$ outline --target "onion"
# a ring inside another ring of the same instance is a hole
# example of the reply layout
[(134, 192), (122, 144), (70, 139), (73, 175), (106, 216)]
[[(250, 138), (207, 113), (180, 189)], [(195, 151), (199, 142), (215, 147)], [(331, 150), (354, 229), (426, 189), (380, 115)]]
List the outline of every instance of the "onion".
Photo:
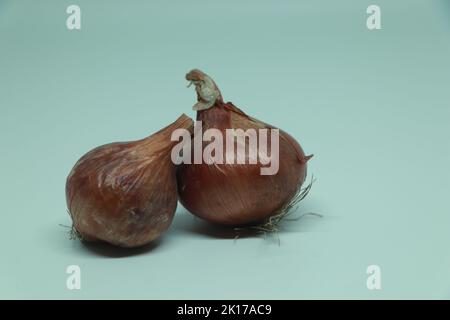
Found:
[(138, 141), (113, 143), (101, 146), (90, 151), (77, 162), (67, 178), (66, 189), (66, 196), (69, 213), (73, 222), (73, 230), (83, 239), (89, 241), (104, 241), (121, 247), (135, 247), (147, 244), (163, 233), (171, 224), (177, 205), (176, 168), (170, 158), (171, 149), (177, 142), (171, 141), (171, 135), (174, 130), (180, 128), (192, 131), (193, 120), (183, 114), (175, 122), (151, 136)]
[[(266, 167), (261, 163), (251, 164), (249, 140), (245, 140), (246, 147), (245, 164), (241, 164), (212, 161), (203, 161), (199, 164), (192, 163), (182, 165), (177, 172), (179, 200), (186, 209), (195, 215), (208, 221), (215, 223), (234, 226), (263, 223), (272, 217), (285, 214), (295, 201), (304, 196), (301, 187), (306, 177), (307, 171), (307, 162), (312, 156), (306, 156), (297, 141), (284, 131), (279, 130), (279, 168), (276, 174), (270, 175), (261, 175), (261, 168)], [(211, 78), (200, 70), (192, 70), (186, 75), (186, 79), (195, 85), (197, 93), (197, 102), (192, 109), (197, 110), (197, 121), (202, 121), (202, 133), (211, 128), (220, 130), (225, 137), (227, 129), (277, 129), (249, 116), (230, 102), (224, 103), (222, 96), (217, 86)], [(238, 147), (234, 148), (230, 151), (224, 146), (222, 150), (225, 158), (237, 159)], [(204, 152), (207, 145), (203, 138), (202, 148)], [(269, 151), (273, 149), (273, 140), (268, 147)], [(257, 150), (259, 156), (262, 150)]]

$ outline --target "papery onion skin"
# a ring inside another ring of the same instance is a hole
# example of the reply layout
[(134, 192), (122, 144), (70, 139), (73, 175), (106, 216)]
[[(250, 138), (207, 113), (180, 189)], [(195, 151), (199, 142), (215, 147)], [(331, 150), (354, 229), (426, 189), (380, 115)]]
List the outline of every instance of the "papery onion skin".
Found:
[(102, 241), (122, 247), (137, 247), (147, 244), (162, 234), (171, 224), (177, 205), (177, 188), (175, 172), (176, 168), (170, 158), (172, 148), (177, 142), (171, 141), (171, 133), (178, 128), (183, 128), (192, 131), (193, 121), (183, 113), (175, 122), (156, 133), (139, 141), (113, 143), (101, 146), (90, 151), (78, 161), (68, 176), (66, 184), (66, 196), (68, 209), (72, 219), (74, 228), (81, 238), (87, 241)]
[[(261, 163), (248, 165), (248, 153), (246, 153), (246, 164), (187, 164), (180, 167), (177, 174), (179, 198), (182, 205), (189, 211), (199, 217), (211, 222), (224, 225), (237, 226), (258, 223), (277, 213), (280, 208), (289, 203), (299, 190), (306, 177), (307, 171), (307, 161), (313, 156), (306, 156), (298, 142), (284, 131), (279, 130), (279, 154), (280, 164), (278, 173), (274, 175), (261, 175)], [(197, 87), (198, 101), (193, 110), (198, 110), (197, 119), (203, 122), (203, 131), (210, 128), (219, 129), (225, 137), (225, 130), (231, 128), (246, 130), (250, 128), (259, 129), (275, 129), (271, 126), (249, 116), (229, 102), (224, 104), (219, 89), (213, 104), (202, 97), (202, 93)], [(201, 81), (207, 75), (198, 70), (194, 70), (187, 74), (187, 79), (197, 84), (195, 81)]]

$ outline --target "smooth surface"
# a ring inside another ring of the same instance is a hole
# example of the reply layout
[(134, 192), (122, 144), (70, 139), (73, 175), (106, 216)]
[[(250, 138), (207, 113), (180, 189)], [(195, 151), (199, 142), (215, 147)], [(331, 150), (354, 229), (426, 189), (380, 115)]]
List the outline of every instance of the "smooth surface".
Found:
[[(75, 1), (82, 9), (82, 30), (66, 30), (66, 8), (72, 1), (0, 1), (0, 185), (1, 219), (0, 298), (291, 298), (450, 298), (450, 212), (449, 208), (450, 164), (450, 5), (446, 0), (370, 1), (174, 1)], [(128, 253), (103, 246), (86, 246), (68, 239), (67, 230), (58, 224), (70, 225), (64, 194), (65, 179), (76, 160), (91, 148), (108, 142), (138, 139), (155, 132), (185, 112), (191, 116), (196, 93), (186, 87), (185, 72), (198, 67), (214, 77), (225, 98), (253, 116), (280, 127), (298, 139), (307, 153), (315, 153), (309, 169), (317, 179), (311, 193), (296, 213), (317, 212), (324, 218), (309, 216), (288, 224), (278, 237), (250, 237), (233, 240), (234, 235), (206, 227), (180, 207), (169, 233), (151, 248)], [(382, 8), (382, 30), (370, 31), (366, 28), (366, 7), (374, 2)], [(373, 264), (382, 267), (382, 290), (368, 291), (366, 267)], [(81, 291), (66, 289), (67, 265), (81, 266)]]

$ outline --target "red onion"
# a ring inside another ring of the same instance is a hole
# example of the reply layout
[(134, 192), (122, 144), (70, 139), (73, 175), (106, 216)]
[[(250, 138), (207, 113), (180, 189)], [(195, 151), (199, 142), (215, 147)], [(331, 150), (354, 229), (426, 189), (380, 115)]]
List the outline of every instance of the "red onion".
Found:
[[(253, 148), (246, 139), (245, 163), (241, 164), (212, 161), (204, 161), (200, 164), (185, 164), (180, 167), (177, 174), (179, 198), (183, 206), (189, 211), (195, 215), (211, 222), (227, 225), (242, 225), (262, 222), (286, 209), (298, 195), (307, 173), (307, 161), (313, 156), (306, 156), (297, 141), (284, 131), (279, 130), (279, 167), (277, 173), (272, 175), (262, 175), (261, 169), (268, 166), (261, 163), (251, 164)], [(211, 78), (200, 70), (192, 70), (186, 75), (186, 79), (196, 86), (197, 102), (192, 109), (197, 110), (197, 121), (202, 121), (201, 135), (212, 128), (220, 131), (225, 137), (227, 129), (256, 129), (267, 129), (271, 130), (276, 128), (249, 116), (230, 102), (225, 103), (217, 86)], [(225, 159), (236, 159), (239, 155), (236, 147), (231, 151), (224, 146), (222, 150)], [(268, 147), (269, 152), (276, 151), (272, 140)], [(201, 147), (204, 152), (208, 145), (204, 140)], [(261, 150), (256, 150), (257, 154), (261, 156)], [(194, 145), (191, 151), (195, 152)]]
[(144, 245), (155, 239), (167, 229), (171, 223), (177, 206), (177, 189), (175, 171), (176, 169), (170, 158), (172, 148), (177, 142), (171, 141), (171, 134), (176, 129), (183, 128), (192, 131), (192, 120), (185, 115), (181, 115), (175, 122), (156, 133), (144, 139), (131, 142), (117, 142), (98, 147), (89, 152), (78, 161), (68, 176), (66, 186), (66, 194), (68, 209), (73, 222), (73, 228), (82, 239), (89, 241), (104, 241), (121, 247), (135, 247)]

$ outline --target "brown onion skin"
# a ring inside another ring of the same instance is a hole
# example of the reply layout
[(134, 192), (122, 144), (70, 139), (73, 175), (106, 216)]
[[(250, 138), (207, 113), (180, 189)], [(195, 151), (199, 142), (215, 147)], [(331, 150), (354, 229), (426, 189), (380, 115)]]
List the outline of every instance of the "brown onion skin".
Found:
[(170, 140), (172, 131), (177, 128), (192, 130), (192, 120), (183, 114), (177, 121), (149, 137), (138, 141), (113, 143), (101, 146), (90, 151), (78, 161), (67, 178), (66, 187), (66, 196), (68, 209), (73, 221), (73, 227), (85, 241), (101, 241), (123, 247), (137, 247), (147, 244), (162, 234), (171, 224), (177, 205), (177, 187), (175, 173), (176, 169), (171, 160), (170, 155), (172, 147), (177, 143)]
[[(274, 175), (260, 175), (261, 164), (235, 164), (186, 164), (181, 166), (177, 172), (179, 199), (182, 205), (189, 211), (195, 215), (210, 222), (225, 225), (235, 226), (253, 224), (263, 221), (274, 214), (294, 197), (306, 178), (307, 170), (307, 161), (313, 156), (306, 156), (297, 141), (284, 131), (279, 130), (279, 154), (280, 164), (278, 173)], [(197, 120), (203, 121), (203, 131), (209, 128), (215, 128), (221, 130), (224, 135), (227, 128), (239, 128), (245, 130), (249, 128), (265, 128), (270, 129), (274, 127), (250, 117), (231, 103), (223, 103), (221, 95), (213, 106), (205, 110), (198, 111)]]

